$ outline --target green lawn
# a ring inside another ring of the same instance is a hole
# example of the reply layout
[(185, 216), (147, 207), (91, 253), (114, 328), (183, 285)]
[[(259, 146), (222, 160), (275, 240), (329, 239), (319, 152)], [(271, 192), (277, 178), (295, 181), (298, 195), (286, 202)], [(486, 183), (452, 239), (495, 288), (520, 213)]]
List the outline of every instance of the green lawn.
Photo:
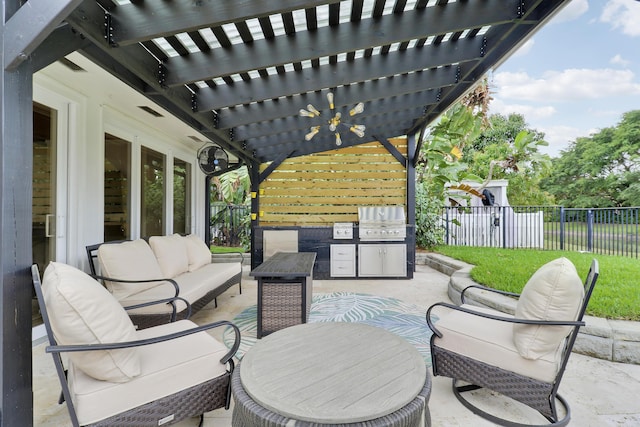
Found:
[(545, 251), (525, 249), (511, 249), (450, 246), (438, 246), (434, 251), (450, 257), (464, 261), (475, 266), (471, 272), (472, 279), (478, 283), (497, 289), (519, 293), (531, 275), (542, 265), (556, 258), (564, 256), (573, 262), (582, 278), (586, 277), (592, 258), (599, 260), (600, 275), (587, 310), (588, 314), (604, 318), (640, 321), (640, 259), (564, 251)]
[(211, 245), (213, 246), (210, 246), (211, 251), (213, 254), (234, 253), (243, 253), (248, 252), (242, 247), (235, 247), (217, 246)]

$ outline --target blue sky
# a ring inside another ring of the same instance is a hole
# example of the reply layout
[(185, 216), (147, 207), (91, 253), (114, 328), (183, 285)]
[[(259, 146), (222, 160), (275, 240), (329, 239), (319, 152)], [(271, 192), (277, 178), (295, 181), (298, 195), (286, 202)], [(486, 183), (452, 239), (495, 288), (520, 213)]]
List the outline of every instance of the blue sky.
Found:
[(498, 113), (505, 115), (514, 112), (522, 114), (530, 127), (545, 133), (545, 138), (550, 145), (541, 150), (555, 157), (578, 137), (591, 135), (603, 128), (615, 126), (621, 119), (624, 112), (640, 108), (640, 0), (574, 0), (488, 76), (493, 98), (489, 114)]

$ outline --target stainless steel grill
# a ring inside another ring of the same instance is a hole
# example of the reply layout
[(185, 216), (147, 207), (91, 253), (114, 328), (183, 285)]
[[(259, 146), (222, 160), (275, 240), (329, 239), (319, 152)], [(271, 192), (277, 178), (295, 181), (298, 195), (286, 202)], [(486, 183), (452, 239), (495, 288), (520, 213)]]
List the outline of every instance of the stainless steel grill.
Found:
[(401, 241), (405, 239), (406, 235), (406, 220), (404, 206), (365, 206), (363, 207), (358, 207), (359, 231), (359, 236), (360, 240), (373, 241)]

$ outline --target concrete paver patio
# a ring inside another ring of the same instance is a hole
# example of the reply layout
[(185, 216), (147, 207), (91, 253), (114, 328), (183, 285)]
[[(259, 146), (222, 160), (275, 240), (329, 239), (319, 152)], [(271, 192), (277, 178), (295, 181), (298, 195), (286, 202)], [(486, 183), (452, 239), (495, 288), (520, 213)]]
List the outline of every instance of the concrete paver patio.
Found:
[[(558, 392), (569, 401), (572, 413), (571, 425), (585, 427), (624, 426), (640, 426), (640, 365), (631, 365), (605, 361), (573, 353)], [(425, 311), (434, 302), (449, 301), (447, 294), (448, 276), (423, 265), (418, 265), (413, 280), (314, 280), (314, 293), (327, 293), (339, 291), (365, 293), (397, 298), (408, 303), (424, 307)], [(50, 355), (44, 353), (44, 343), (33, 348), (34, 392), (34, 426), (69, 426), (70, 422), (65, 405), (58, 405), (57, 401), (60, 390)], [(464, 426), (489, 426), (494, 425), (474, 415), (457, 401), (451, 390), (451, 379), (435, 376), (429, 405), (433, 427)], [(231, 320), (244, 309), (256, 303), (256, 282), (248, 276), (248, 268), (246, 265), (242, 296), (234, 287), (218, 298), (218, 309), (211, 303), (192, 318), (198, 324), (224, 319)], [(504, 415), (513, 416), (522, 421), (541, 423), (541, 418), (502, 398), (483, 393), (477, 397), (488, 408)], [(231, 425), (232, 410), (226, 411), (222, 409), (205, 414), (204, 427), (227, 427)], [(199, 419), (188, 419), (176, 425), (183, 427), (196, 426)], [(218, 330), (214, 333), (221, 339), (222, 330)]]

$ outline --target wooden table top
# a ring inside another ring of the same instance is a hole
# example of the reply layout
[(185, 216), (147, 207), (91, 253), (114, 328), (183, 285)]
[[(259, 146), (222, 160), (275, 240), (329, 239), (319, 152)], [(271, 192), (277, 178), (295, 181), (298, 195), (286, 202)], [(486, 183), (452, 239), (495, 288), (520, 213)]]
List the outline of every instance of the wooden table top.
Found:
[(327, 322), (297, 325), (276, 332), (256, 343), (244, 356), (240, 365), (240, 378), (244, 389), (254, 401), (273, 412), (298, 420), (325, 423), (347, 423), (371, 420), (397, 411), (416, 397), (429, 380), (423, 357), (415, 347), (402, 338), (383, 329), (360, 323)]
[(317, 254), (314, 252), (278, 252), (269, 258), (250, 272), (250, 276), (257, 277), (297, 276), (307, 277), (311, 275)]

